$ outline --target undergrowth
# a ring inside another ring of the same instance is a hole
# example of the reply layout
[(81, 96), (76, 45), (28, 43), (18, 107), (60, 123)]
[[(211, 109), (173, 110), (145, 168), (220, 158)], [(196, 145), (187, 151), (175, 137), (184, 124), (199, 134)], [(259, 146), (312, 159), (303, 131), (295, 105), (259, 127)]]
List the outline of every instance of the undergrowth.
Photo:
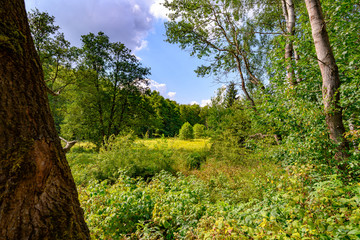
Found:
[[(85, 212), (85, 216), (93, 239), (320, 239), (360, 239), (360, 185), (357, 178), (345, 175), (333, 170), (320, 162), (316, 164), (301, 161), (277, 162), (275, 158), (293, 157), (293, 145), (278, 146), (271, 140), (258, 141), (255, 145), (249, 141), (243, 143), (244, 154), (238, 157), (235, 162), (231, 160), (232, 152), (221, 153), (221, 145), (217, 143), (215, 155), (208, 140), (195, 140), (187, 141), (175, 139), (139, 140), (130, 135), (109, 138), (98, 153), (90, 149), (72, 149), (68, 158), (79, 189), (80, 200)], [(229, 149), (229, 144), (223, 149)]]

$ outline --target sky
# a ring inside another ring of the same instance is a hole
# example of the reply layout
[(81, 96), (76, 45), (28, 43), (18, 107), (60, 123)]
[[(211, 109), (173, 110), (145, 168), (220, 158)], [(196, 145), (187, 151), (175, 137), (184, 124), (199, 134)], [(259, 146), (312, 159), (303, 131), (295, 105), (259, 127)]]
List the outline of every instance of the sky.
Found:
[(25, 0), (26, 7), (27, 11), (37, 8), (41, 11), (46, 12), (55, 17), (55, 24), (61, 27), (60, 31), (64, 33), (66, 38), (72, 45), (81, 47), (81, 36), (90, 33), (97, 33), (101, 31), (108, 35), (111, 42), (123, 42), (139, 58), (143, 66), (151, 68), (151, 88), (158, 91), (165, 97), (176, 101), (182, 104), (191, 104), (196, 103), (203, 106), (210, 101), (211, 97), (215, 96), (215, 90), (222, 86), (211, 78), (198, 78), (194, 72), (197, 66), (201, 65), (203, 62), (195, 57), (191, 57), (188, 52), (180, 49), (177, 45), (173, 45), (166, 42), (164, 22), (167, 21), (166, 10), (161, 4), (162, 0)]

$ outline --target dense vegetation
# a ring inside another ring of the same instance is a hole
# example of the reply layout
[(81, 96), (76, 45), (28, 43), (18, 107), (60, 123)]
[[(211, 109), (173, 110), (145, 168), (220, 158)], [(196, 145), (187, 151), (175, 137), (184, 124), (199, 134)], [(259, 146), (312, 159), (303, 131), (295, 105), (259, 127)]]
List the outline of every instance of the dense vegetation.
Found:
[[(86, 219), (94, 239), (360, 239), (360, 171), (359, 158), (360, 118), (359, 63), (360, 5), (356, 0), (322, 0), (321, 5), (337, 67), (340, 82), (333, 99), (328, 100), (319, 68), (306, 6), (302, 1), (282, 1), (172, 0), (164, 3), (172, 12), (166, 25), (168, 42), (177, 44), (199, 58), (206, 58), (211, 65), (197, 67), (198, 76), (215, 75), (222, 81), (232, 78), (227, 86), (219, 89), (209, 106), (181, 105), (164, 97), (148, 88), (150, 69), (142, 66), (138, 59), (121, 43), (114, 43), (102, 32), (82, 36), (82, 48), (71, 47), (54, 23), (54, 18), (37, 10), (28, 14), (35, 43), (41, 59), (50, 94), (49, 98), (59, 133), (66, 138), (80, 141), (67, 155), (80, 195), (80, 199), (86, 214)], [(340, 138), (334, 138), (330, 125), (331, 117), (340, 115), (344, 130)], [(333, 108), (327, 108), (327, 103), (334, 103)]]

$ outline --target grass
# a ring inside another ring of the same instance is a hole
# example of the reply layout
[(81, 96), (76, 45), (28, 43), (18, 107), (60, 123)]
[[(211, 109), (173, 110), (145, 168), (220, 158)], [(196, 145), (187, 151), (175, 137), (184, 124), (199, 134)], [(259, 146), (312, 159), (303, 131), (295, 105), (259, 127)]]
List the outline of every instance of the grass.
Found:
[(210, 139), (200, 139), (186, 140), (182, 140), (174, 138), (167, 138), (163, 139), (140, 139), (136, 141), (139, 142), (151, 149), (157, 148), (158, 146), (162, 144), (166, 144), (168, 148), (175, 150), (197, 151), (200, 151), (205, 149), (209, 150), (211, 146)]

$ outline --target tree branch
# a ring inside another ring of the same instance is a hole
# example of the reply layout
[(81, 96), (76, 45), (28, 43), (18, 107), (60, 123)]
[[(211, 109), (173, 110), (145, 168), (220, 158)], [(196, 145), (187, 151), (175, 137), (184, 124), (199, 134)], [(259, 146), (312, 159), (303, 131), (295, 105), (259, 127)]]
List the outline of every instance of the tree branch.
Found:
[(63, 149), (63, 150), (65, 153), (69, 152), (72, 146), (76, 143), (78, 142), (76, 140), (72, 141), (68, 141), (60, 136), (59, 135), (60, 140), (64, 141), (66, 144), (66, 145)]

